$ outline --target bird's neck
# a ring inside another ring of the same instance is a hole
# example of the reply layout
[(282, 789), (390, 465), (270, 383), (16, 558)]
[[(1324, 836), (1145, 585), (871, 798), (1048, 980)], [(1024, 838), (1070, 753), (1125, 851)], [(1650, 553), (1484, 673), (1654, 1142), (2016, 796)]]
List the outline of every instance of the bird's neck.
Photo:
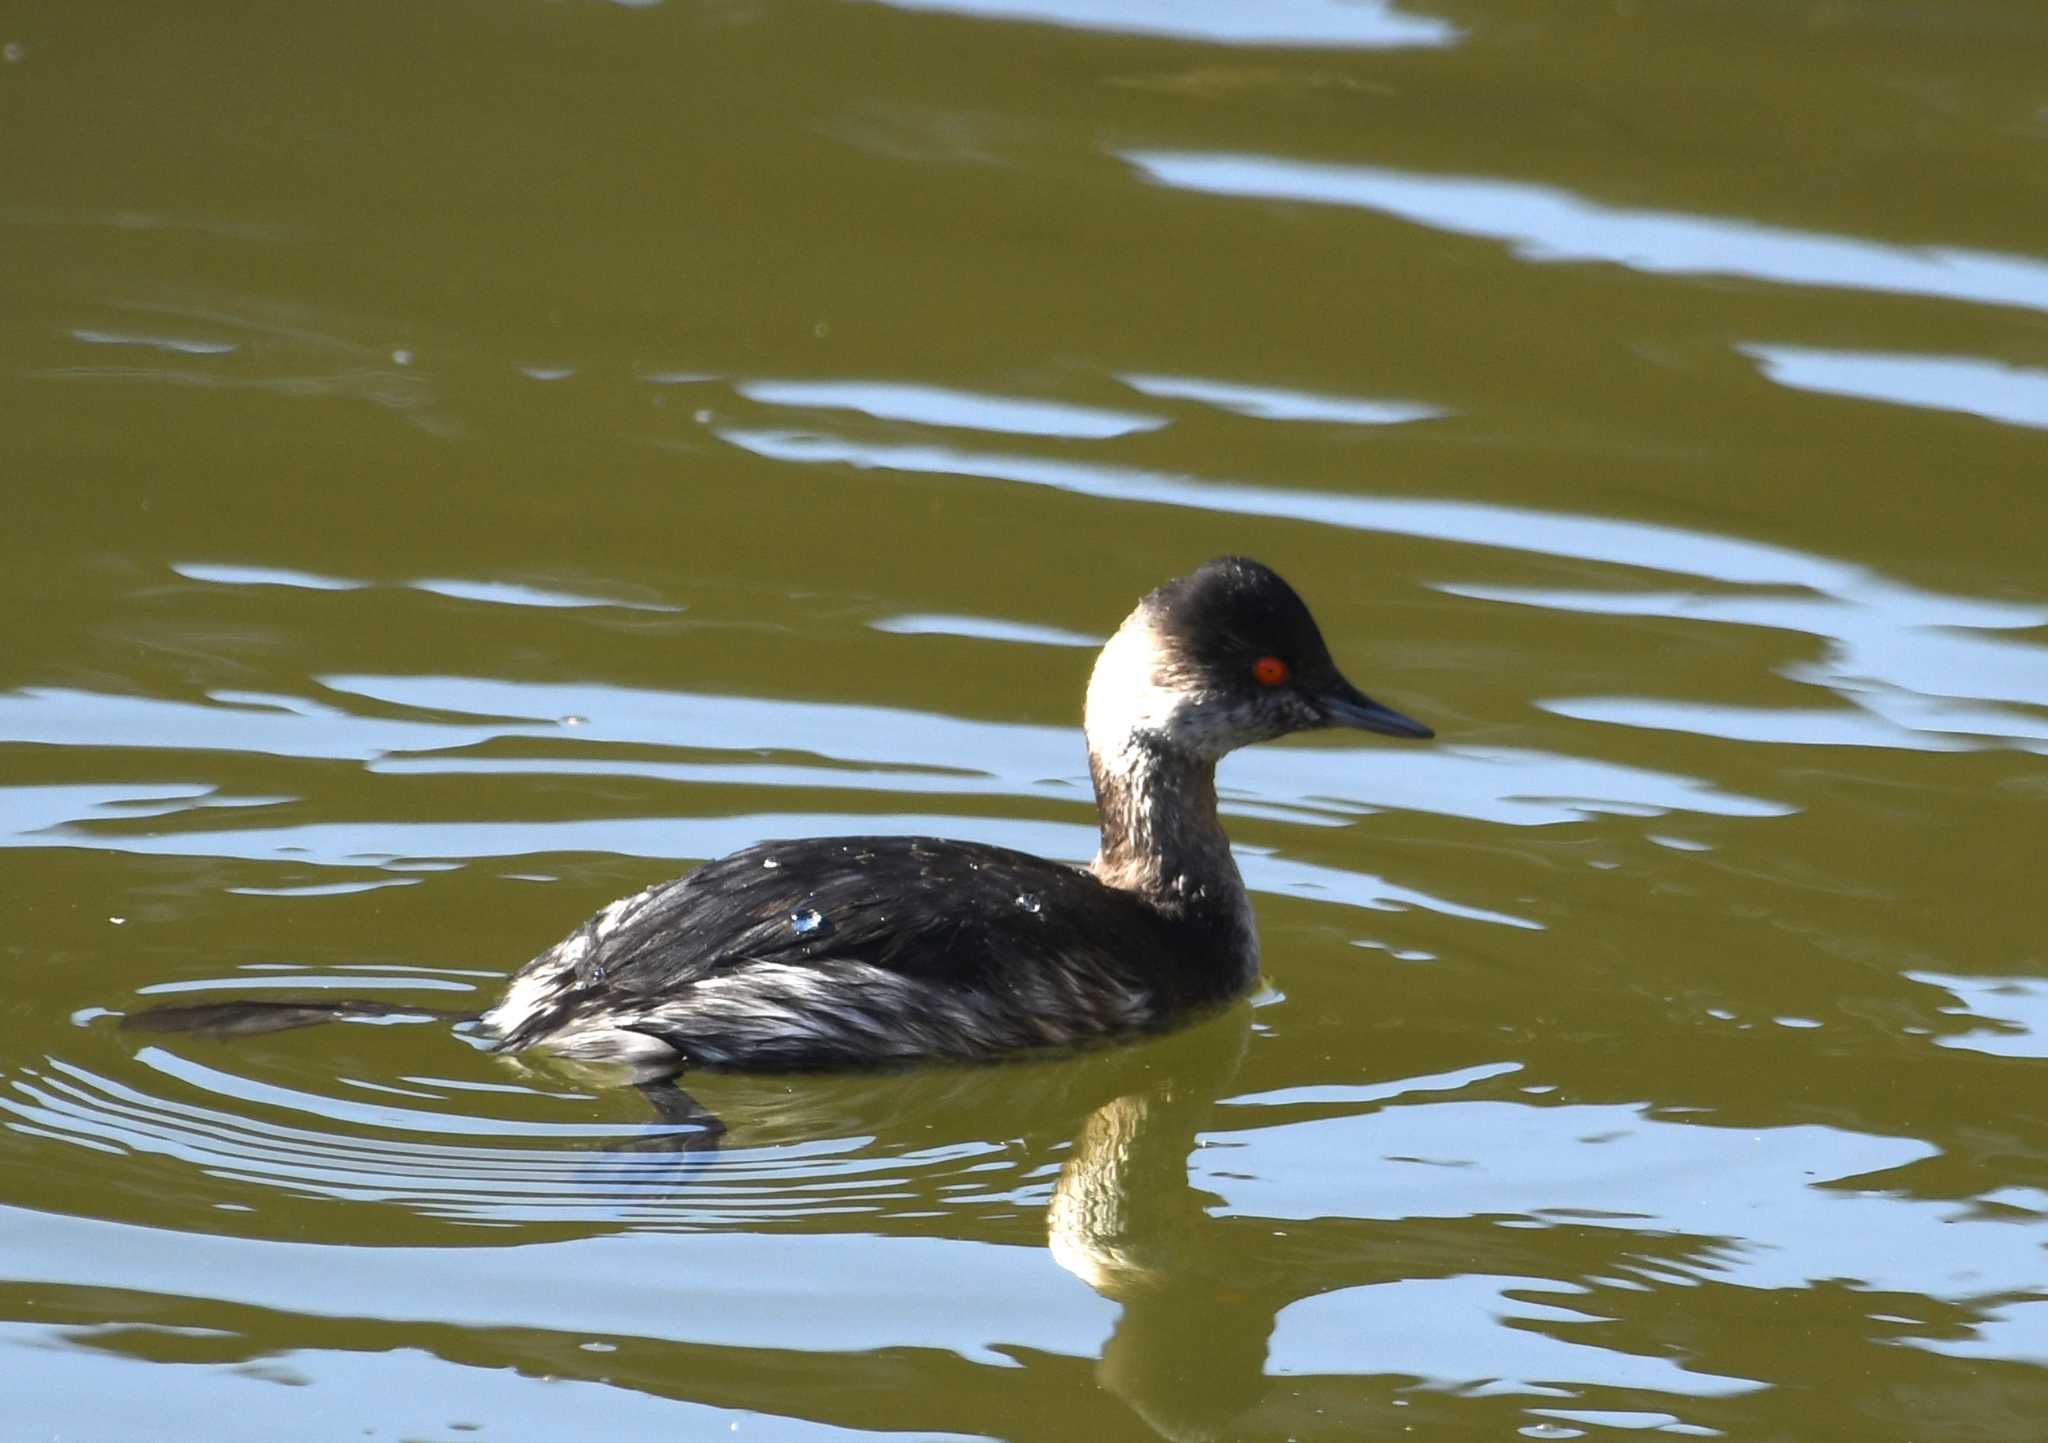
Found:
[(1251, 939), (1249, 900), (1218, 815), (1213, 762), (1176, 753), (1153, 742), (1133, 737), (1111, 747), (1091, 749), (1091, 769), (1100, 816), (1100, 849), (1090, 868), (1105, 884), (1136, 894), (1167, 913), (1240, 926)]
[(1139, 897), (1163, 916), (1195, 926), (1205, 942), (1235, 959), (1246, 981), (1257, 973), (1258, 949), (1249, 901), (1216, 808), (1215, 753), (1176, 743), (1185, 696), (1159, 679), (1171, 651), (1154, 632), (1143, 606), (1129, 616), (1098, 656), (1088, 687), (1085, 721), (1093, 783), (1100, 816), (1100, 849), (1090, 868), (1103, 883)]

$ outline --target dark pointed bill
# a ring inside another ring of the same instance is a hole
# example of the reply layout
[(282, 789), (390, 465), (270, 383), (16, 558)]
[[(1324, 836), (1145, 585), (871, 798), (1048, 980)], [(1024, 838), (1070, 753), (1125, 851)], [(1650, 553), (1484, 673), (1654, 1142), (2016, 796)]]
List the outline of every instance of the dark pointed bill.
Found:
[(1337, 686), (1316, 697), (1327, 724), (1335, 726), (1348, 726), (1400, 737), (1427, 739), (1435, 735), (1432, 729), (1375, 701), (1340, 679)]

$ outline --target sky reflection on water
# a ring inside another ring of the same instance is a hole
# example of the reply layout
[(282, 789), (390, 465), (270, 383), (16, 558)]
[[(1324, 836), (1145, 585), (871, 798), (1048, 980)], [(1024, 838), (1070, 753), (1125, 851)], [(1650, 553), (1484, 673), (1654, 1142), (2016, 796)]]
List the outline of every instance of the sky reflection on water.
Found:
[(1460, 29), (1447, 21), (1403, 11), (1387, 0), (1275, 0), (1249, 7), (1226, 0), (878, 0), (894, 8), (951, 13), (998, 21), (1009, 20), (1103, 31), (1116, 31), (1238, 46), (1262, 45), (1369, 49), (1445, 46), (1458, 40)]
[(1450, 233), (1510, 243), (1520, 259), (1536, 263), (1607, 262), (1650, 274), (1741, 277), (1778, 285), (1847, 289), (2048, 311), (2048, 263), (2028, 256), (1989, 253), (1957, 247), (1911, 247), (1763, 224), (1753, 220), (1607, 206), (1559, 188), (1511, 180), (1421, 174), (1371, 166), (1330, 164), (1254, 155), (1133, 151), (1122, 157), (1159, 184), (1214, 194), (1348, 206), (1377, 212)]

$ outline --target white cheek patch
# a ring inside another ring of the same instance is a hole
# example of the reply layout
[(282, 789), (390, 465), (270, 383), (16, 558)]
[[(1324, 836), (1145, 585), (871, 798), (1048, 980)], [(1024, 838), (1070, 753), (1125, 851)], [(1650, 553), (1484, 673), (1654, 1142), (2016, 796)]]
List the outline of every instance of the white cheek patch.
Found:
[(1321, 724), (1311, 709), (1288, 693), (1269, 695), (1249, 689), (1230, 696), (1204, 689), (1193, 675), (1174, 676), (1176, 648), (1163, 639), (1142, 609), (1132, 614), (1105, 646), (1091, 675), (1086, 702), (1086, 725), (1091, 751), (1115, 770), (1125, 770), (1112, 759), (1128, 752), (1135, 741), (1163, 740), (1183, 756), (1212, 763), (1243, 746)]
[(1244, 718), (1201, 693), (1163, 685), (1156, 679), (1169, 651), (1142, 611), (1130, 615), (1102, 651), (1092, 672), (1086, 700), (1086, 724), (1091, 747), (1105, 758), (1124, 751), (1135, 738), (1162, 737), (1186, 754), (1214, 761), (1245, 740)]
[(1159, 640), (1140, 612), (1132, 614), (1106, 644), (1093, 669), (1086, 695), (1086, 717), (1091, 736), (1115, 745), (1132, 736), (1161, 730), (1180, 701), (1179, 695), (1160, 686), (1152, 679)]

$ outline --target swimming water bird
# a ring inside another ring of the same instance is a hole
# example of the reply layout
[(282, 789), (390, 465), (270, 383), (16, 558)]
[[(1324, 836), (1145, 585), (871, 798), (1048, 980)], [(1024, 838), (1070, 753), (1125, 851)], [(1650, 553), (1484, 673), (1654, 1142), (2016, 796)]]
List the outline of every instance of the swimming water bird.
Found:
[[(1432, 731), (1362, 694), (1341, 675), (1306, 604), (1273, 570), (1245, 557), (1219, 557), (1145, 595), (1100, 652), (1086, 692), (1085, 731), (1100, 820), (1100, 851), (1082, 867), (989, 845), (923, 837), (867, 836), (763, 842), (611, 904), (518, 971), (495, 1006), (465, 1017), (491, 1051), (539, 1050), (577, 1061), (624, 1064), (644, 1084), (696, 1068), (786, 1071), (887, 1065), (922, 1059), (979, 1060), (1160, 1030), (1233, 1000), (1255, 982), (1260, 954), (1251, 905), (1218, 817), (1214, 767), (1231, 750), (1294, 732), (1337, 725), (1420, 739)], [(366, 1002), (239, 1003), (156, 1009), (126, 1019), (147, 1030), (267, 1031), (349, 1016), (419, 1014), (417, 1007)]]

